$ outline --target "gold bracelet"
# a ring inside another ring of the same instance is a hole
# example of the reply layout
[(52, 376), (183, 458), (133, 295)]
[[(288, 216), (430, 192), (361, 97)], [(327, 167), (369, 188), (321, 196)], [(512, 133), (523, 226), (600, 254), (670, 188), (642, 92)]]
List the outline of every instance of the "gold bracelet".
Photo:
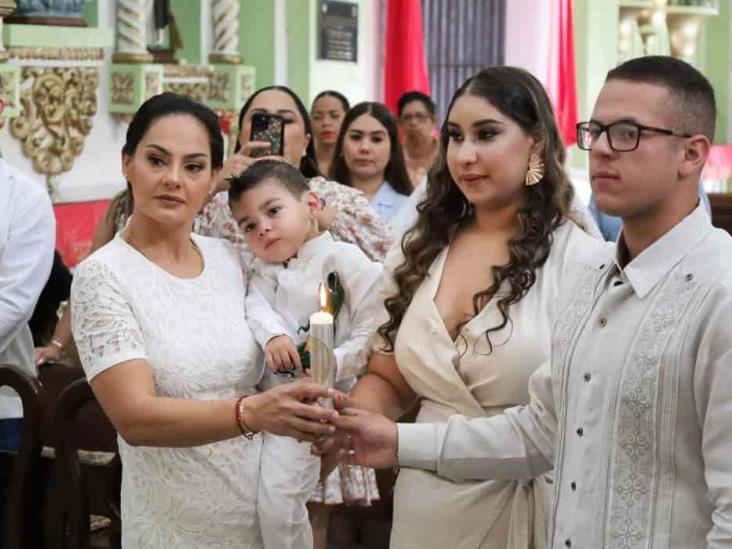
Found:
[(244, 419), (244, 411), (245, 401), (248, 395), (240, 396), (236, 402), (235, 409), (236, 422), (243, 436), (248, 440), (252, 440), (256, 432), (249, 427), (246, 423)]

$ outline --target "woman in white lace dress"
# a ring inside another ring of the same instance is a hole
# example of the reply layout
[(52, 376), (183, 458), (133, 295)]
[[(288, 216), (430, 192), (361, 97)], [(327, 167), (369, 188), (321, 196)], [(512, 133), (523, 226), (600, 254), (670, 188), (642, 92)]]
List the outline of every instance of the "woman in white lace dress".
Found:
[(146, 101), (132, 120), (123, 152), (123, 171), (132, 188), (135, 209), (127, 225), (115, 238), (78, 266), (72, 289), (73, 331), (83, 366), (97, 398), (120, 434), (119, 447), (123, 464), (122, 499), (122, 546), (132, 548), (260, 548), (261, 543), (255, 510), (256, 487), (259, 480), (260, 438), (256, 433), (263, 430), (311, 441), (332, 429), (325, 422), (333, 413), (303, 402), (328, 394), (328, 389), (313, 383), (290, 384), (256, 395), (254, 388), (260, 376), (257, 345), (246, 323), (244, 304), (244, 282), (238, 255), (227, 242), (191, 234), (192, 221), (212, 189), (223, 160), (223, 144), (215, 113), (183, 95), (163, 94)]

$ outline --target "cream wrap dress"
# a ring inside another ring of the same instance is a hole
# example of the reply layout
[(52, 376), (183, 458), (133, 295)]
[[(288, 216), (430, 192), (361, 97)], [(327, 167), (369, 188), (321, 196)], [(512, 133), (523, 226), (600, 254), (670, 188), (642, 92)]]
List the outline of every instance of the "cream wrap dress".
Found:
[[(460, 414), (470, 418), (500, 414), (507, 408), (529, 403), (528, 378), (549, 357), (551, 332), (561, 286), (571, 282), (571, 260), (603, 245), (568, 220), (555, 231), (551, 252), (543, 267), (536, 272), (536, 282), (519, 302), (510, 307), (510, 322), (503, 330), (491, 332), (492, 352), (485, 337), (486, 330), (500, 323), (501, 317), (494, 299), (462, 329), (461, 334), (453, 342), (434, 302), (449, 248), (442, 251), (430, 267), (429, 274), (418, 289), (400, 325), (395, 344), (395, 357), (400, 371), (420, 399), (417, 422), (445, 422), (449, 416)], [(552, 487), (550, 478), (455, 483), (422, 470), (401, 468), (395, 487), (391, 549), (544, 549)], [(384, 295), (394, 291), (391, 273), (404, 260), (400, 250), (394, 249), (387, 260)]]

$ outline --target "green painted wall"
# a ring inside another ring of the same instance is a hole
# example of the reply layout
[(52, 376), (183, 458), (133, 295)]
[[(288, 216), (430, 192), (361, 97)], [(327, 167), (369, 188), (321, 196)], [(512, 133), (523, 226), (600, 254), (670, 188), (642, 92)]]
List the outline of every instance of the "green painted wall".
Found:
[(84, 18), (87, 25), (91, 27), (95, 27), (99, 25), (99, 19), (98, 0), (89, 0), (84, 6)]
[(309, 95), (310, 87), (311, 62), (310, 55), (310, 33), (314, 18), (311, 17), (311, 10), (318, 10), (319, 0), (287, 0), (287, 18), (288, 46), (287, 50), (288, 60), (288, 85), (296, 92), (306, 105), (310, 105), (310, 99)]
[(729, 116), (730, 79), (730, 66), (732, 62), (732, 6), (729, 1), (720, 1), (719, 6), (719, 16), (707, 19), (700, 38), (699, 53), (699, 67), (709, 79), (713, 86), (716, 94), (718, 112), (715, 139), (715, 144), (732, 143), (732, 129)]
[[(619, 9), (619, 0), (574, 0), (573, 6), (576, 73), (578, 100), (578, 116), (580, 120), (590, 119), (595, 101), (604, 82), (607, 72), (617, 64)], [(574, 146), (570, 151), (570, 161), (573, 166), (580, 167), (586, 166), (588, 161), (587, 154)]]
[[(274, 47), (277, 39), (274, 35), (274, 0), (241, 0), (239, 35), (240, 35), (240, 52), (244, 64), (254, 66), (256, 70), (256, 87), (259, 88), (274, 84)], [(295, 0), (305, 2), (309, 0)]]
[[(171, 9), (175, 15), (177, 26), (181, 35), (183, 43), (183, 49), (176, 51), (176, 58), (180, 61), (184, 60), (188, 64), (203, 64), (207, 63), (208, 59), (201, 59), (201, 35), (203, 24), (210, 24), (209, 22), (201, 20), (201, 0), (171, 0)], [(166, 31), (166, 43), (169, 43), (169, 38)]]
[[(2, 26), (5, 46), (58, 47), (56, 48), (71, 47), (104, 48), (114, 46), (114, 29), (110, 28), (86, 27), (69, 27), (22, 24), (10, 24)], [(53, 32), (48, 32), (51, 27)]]
[(617, 43), (619, 11), (618, 0), (574, 0), (575, 53), (579, 100), (578, 109), (579, 117), (583, 119), (590, 116), (595, 101), (603, 84), (607, 72), (617, 64)]

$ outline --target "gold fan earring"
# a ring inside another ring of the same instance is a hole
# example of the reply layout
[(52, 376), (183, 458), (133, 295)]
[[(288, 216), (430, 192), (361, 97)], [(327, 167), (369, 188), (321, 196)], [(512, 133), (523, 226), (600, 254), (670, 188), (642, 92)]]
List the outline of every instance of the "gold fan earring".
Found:
[(537, 153), (532, 153), (529, 160), (529, 163), (525, 178), (525, 186), (532, 186), (536, 184), (544, 177), (545, 171), (545, 167), (540, 157)]

